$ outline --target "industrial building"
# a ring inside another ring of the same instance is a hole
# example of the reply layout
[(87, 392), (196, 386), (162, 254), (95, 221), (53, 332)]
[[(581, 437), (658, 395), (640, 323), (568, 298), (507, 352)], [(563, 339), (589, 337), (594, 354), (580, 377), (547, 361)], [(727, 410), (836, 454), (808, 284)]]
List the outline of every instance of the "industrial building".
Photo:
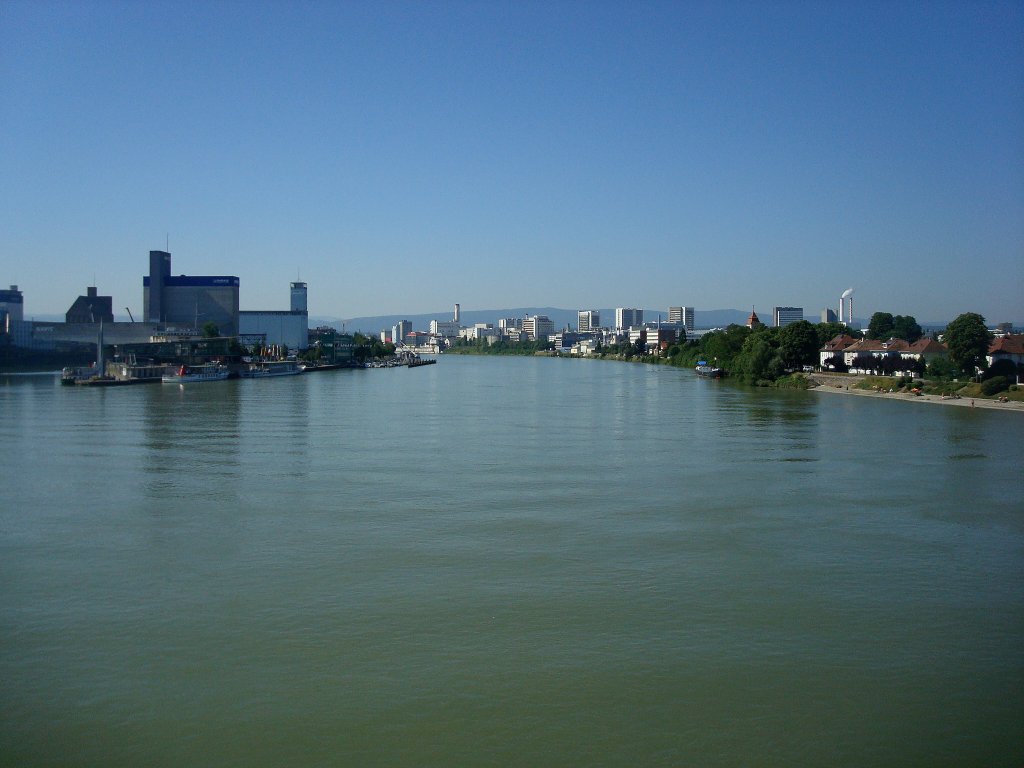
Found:
[(196, 330), (209, 323), (216, 324), (220, 336), (234, 336), (239, 334), (239, 291), (240, 281), (237, 276), (171, 276), (171, 253), (164, 251), (150, 251), (150, 273), (143, 278), (143, 296), (144, 318), (147, 322)]
[(290, 309), (286, 311), (238, 311), (238, 334), (243, 344), (258, 344), (263, 347), (272, 346), (285, 346), (290, 350), (306, 350), (309, 345), (309, 336), (307, 302), (307, 284), (303, 282), (291, 282), (290, 287)]

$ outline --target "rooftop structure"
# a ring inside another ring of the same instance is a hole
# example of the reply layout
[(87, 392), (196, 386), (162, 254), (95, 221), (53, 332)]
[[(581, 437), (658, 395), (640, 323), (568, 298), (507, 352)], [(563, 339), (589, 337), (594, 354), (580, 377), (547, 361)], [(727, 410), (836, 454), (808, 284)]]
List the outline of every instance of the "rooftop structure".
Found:
[(65, 318), (66, 323), (97, 323), (101, 321), (108, 323), (113, 323), (112, 296), (99, 296), (96, 287), (88, 286), (86, 295), (78, 297), (66, 313)]

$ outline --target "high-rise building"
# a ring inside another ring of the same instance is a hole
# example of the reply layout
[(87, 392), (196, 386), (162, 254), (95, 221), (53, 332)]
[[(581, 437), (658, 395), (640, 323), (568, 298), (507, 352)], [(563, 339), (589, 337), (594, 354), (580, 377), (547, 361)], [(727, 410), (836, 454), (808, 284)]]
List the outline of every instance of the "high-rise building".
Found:
[(669, 307), (668, 312), (668, 322), (672, 324), (678, 324), (684, 326), (689, 333), (694, 330), (694, 307)]
[(600, 314), (598, 310), (582, 310), (578, 311), (578, 331), (582, 333), (591, 332), (600, 327)]
[(622, 330), (643, 325), (643, 310), (632, 308), (615, 308), (615, 326), (617, 330)]
[(554, 323), (547, 316), (541, 315), (527, 317), (523, 319), (522, 329), (527, 335), (528, 341), (545, 340), (554, 333)]
[(828, 308), (824, 308), (821, 313), (821, 323), (828, 323), (837, 322), (837, 318), (835, 310)]
[(397, 345), (404, 343), (405, 339), (412, 331), (413, 327), (411, 321), (405, 320), (401, 320), (393, 326), (392, 333), (392, 342)]
[(773, 312), (774, 327), (783, 327), (792, 323), (804, 320), (803, 307), (783, 307), (775, 306)]

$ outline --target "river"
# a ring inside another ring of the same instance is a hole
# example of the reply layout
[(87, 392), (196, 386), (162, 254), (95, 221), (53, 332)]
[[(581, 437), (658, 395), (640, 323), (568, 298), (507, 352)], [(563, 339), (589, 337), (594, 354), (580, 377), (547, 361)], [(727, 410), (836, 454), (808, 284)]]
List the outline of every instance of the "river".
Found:
[(747, 389), (667, 367), (560, 359), (449, 356), (420, 369), (346, 370), (275, 379), (101, 389), (61, 387), (54, 376), (0, 375), (0, 765), (107, 766), (676, 766), (1020, 766), (1024, 752), (1024, 416), (854, 397)]

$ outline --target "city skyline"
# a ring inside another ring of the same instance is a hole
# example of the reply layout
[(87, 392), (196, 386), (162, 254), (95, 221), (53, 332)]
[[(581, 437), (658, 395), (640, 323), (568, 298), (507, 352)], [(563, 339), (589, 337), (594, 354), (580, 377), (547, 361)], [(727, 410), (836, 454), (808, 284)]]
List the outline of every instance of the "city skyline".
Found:
[(62, 314), (91, 285), (113, 298), (114, 313), (141, 312), (146, 253), (168, 247), (179, 273), (237, 275), (243, 311), (287, 306), (289, 282), (308, 282), (310, 315), (339, 317), (440, 312), (460, 298), (465, 308), (530, 306), (666, 308), (683, 302), (701, 309), (801, 306), (811, 319), (854, 285), (859, 317), (883, 310), (933, 322), (973, 310), (996, 322), (1024, 323), (1024, 52), (1024, 9), (1015, 3), (823, 5), (681, 4), (368, 5), (28, 3), (7, 2), (0, 31), (0, 176), (0, 282), (24, 291), (26, 316)]

